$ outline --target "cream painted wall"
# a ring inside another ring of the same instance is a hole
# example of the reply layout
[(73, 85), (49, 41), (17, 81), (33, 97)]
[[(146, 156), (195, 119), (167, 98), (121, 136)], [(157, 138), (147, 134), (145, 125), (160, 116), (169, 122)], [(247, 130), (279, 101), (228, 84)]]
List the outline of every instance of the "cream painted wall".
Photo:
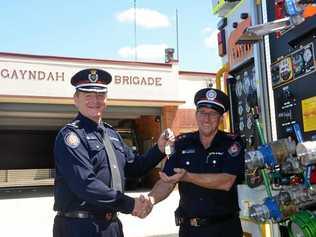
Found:
[(195, 109), (194, 100), (194, 96), (197, 91), (208, 86), (210, 81), (210, 77), (202, 77), (198, 78), (194, 77), (181, 77), (179, 81), (179, 99), (182, 100), (186, 101), (186, 103), (182, 105), (179, 106), (180, 109)]

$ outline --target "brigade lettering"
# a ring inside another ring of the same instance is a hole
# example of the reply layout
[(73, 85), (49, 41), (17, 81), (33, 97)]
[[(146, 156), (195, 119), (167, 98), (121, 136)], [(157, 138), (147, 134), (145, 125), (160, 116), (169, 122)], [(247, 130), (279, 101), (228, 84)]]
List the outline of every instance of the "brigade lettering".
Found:
[(162, 78), (160, 77), (145, 77), (135, 76), (119, 75), (115, 75), (114, 78), (114, 82), (115, 84), (126, 85), (133, 85), (152, 86), (162, 86), (162, 84), (161, 82)]
[(65, 77), (64, 72), (48, 72), (33, 70), (10, 70), (5, 68), (0, 70), (0, 75), (1, 79), (23, 80), (35, 80), (44, 81), (42, 80), (49, 81), (65, 81)]

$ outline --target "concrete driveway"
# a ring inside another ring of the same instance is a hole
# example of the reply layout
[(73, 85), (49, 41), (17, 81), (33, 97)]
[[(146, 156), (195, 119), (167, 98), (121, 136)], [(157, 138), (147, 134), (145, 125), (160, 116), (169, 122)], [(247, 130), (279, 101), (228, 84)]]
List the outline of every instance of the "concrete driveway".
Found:
[[(53, 205), (53, 198), (51, 194), (51, 190), (42, 191), (34, 190), (21, 191), (1, 192), (0, 195), (0, 236), (21, 237), (19, 236), (36, 237), (52, 237), (52, 225), (55, 214), (52, 209)], [(174, 223), (174, 211), (178, 204), (179, 196), (177, 191), (174, 191), (166, 200), (156, 205), (147, 218), (143, 219), (136, 218), (130, 215), (120, 214), (119, 216), (123, 224), (125, 237), (176, 237), (178, 230)], [(128, 192), (127, 194), (135, 197), (141, 194), (146, 194), (146, 192)]]

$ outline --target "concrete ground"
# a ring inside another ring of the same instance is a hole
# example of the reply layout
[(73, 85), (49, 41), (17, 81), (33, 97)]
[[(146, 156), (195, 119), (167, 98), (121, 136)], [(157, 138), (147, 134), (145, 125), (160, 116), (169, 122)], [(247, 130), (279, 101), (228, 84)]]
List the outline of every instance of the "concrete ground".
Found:
[[(51, 194), (51, 189), (46, 190), (30, 189), (26, 190), (10, 190), (6, 192), (2, 191), (0, 193), (0, 236), (21, 237), (19, 236), (46, 237), (52, 237), (52, 225), (55, 214), (52, 209), (53, 205), (53, 198)], [(174, 211), (178, 204), (179, 196), (177, 191), (174, 191), (166, 200), (156, 205), (147, 218), (143, 219), (136, 218), (130, 215), (119, 214), (119, 218), (122, 220), (125, 236), (126, 237), (176, 237), (178, 230), (174, 223)], [(135, 197), (141, 194), (146, 194), (146, 192), (128, 192), (127, 194)]]

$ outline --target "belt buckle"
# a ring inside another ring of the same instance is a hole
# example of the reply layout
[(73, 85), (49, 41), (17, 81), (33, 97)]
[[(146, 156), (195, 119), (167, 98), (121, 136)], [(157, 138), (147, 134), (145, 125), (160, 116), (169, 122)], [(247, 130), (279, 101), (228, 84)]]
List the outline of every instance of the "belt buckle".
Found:
[(85, 212), (77, 211), (79, 212), (75, 212), (71, 215), (69, 215), (80, 219), (82, 219), (89, 218), (89, 214)]
[(195, 227), (199, 227), (200, 226), (199, 221), (199, 219), (197, 218), (191, 218), (190, 221), (190, 225)]

